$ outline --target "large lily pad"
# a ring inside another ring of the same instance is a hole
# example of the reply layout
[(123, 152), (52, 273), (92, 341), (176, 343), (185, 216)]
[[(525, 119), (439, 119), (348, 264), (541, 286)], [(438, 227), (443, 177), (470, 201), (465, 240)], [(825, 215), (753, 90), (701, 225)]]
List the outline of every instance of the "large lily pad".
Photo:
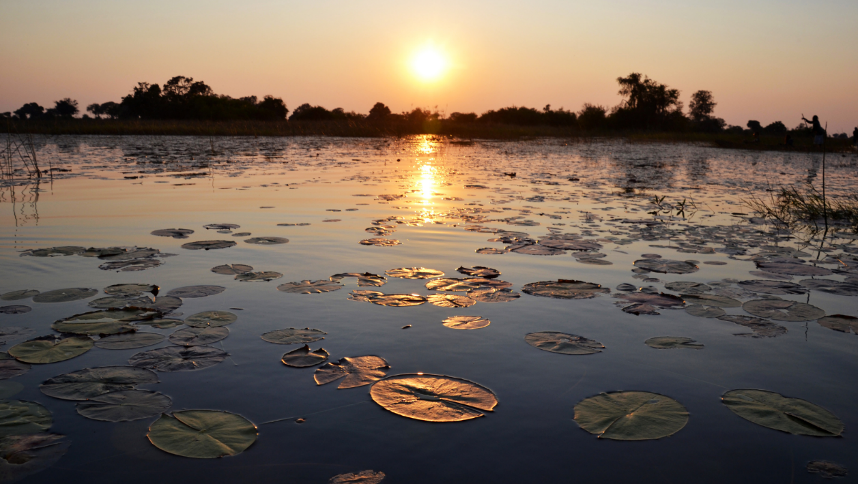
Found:
[(133, 389), (139, 384), (150, 384), (159, 382), (157, 374), (149, 370), (136, 367), (122, 366), (108, 366), (83, 369), (48, 379), (40, 385), (40, 392), (57, 399), (81, 401), (108, 393)]
[(633, 302), (633, 304), (622, 308), (623, 312), (638, 315), (659, 315), (658, 309), (682, 307), (685, 303), (683, 299), (677, 296), (664, 293), (659, 293), (636, 292), (617, 295), (617, 298)]
[(99, 290), (90, 288), (65, 288), (63, 289), (53, 290), (41, 293), (33, 297), (33, 302), (46, 303), (57, 303), (74, 301), (89, 298), (97, 294)]
[(747, 333), (733, 334), (739, 336), (756, 338), (771, 337), (775, 337), (788, 333), (787, 328), (765, 319), (743, 315), (724, 315), (716, 318), (720, 320), (728, 321), (746, 327), (753, 332)]
[(723, 308), (736, 308), (742, 305), (741, 301), (721, 295), (697, 294), (684, 294), (680, 296), (688, 305), (701, 305), (718, 307)]
[(700, 269), (697, 265), (687, 261), (672, 260), (664, 259), (643, 259), (634, 261), (634, 265), (638, 268), (653, 272), (669, 274), (687, 274), (694, 273)]
[(548, 352), (565, 354), (570, 355), (583, 355), (599, 353), (606, 347), (599, 342), (576, 335), (560, 332), (548, 331), (525, 334), (525, 340), (529, 345)]
[(202, 369), (213, 366), (223, 361), (229, 355), (224, 351), (210, 346), (193, 346), (189, 347), (175, 346), (170, 346), (142, 352), (132, 355), (128, 361), (130, 365), (165, 372), (188, 371)]
[(63, 247), (41, 248), (42, 249), (27, 250), (20, 255), (24, 256), (45, 257), (54, 257), (76, 255), (82, 255), (87, 249), (83, 247), (73, 246), (61, 246)]
[(89, 351), (93, 345), (93, 340), (85, 336), (64, 337), (53, 335), (49, 335), (18, 344), (9, 349), (8, 353), (20, 361), (32, 364), (48, 364), (71, 359)]
[(228, 325), (235, 322), (238, 317), (234, 313), (223, 311), (207, 311), (192, 315), (186, 318), (184, 323), (190, 327), (202, 328), (207, 327), (219, 327)]
[(426, 297), (428, 302), (436, 306), (448, 308), (466, 308), (473, 305), (477, 302), (469, 297), (461, 295), (445, 294), (431, 294)]
[(466, 292), (481, 287), (481, 278), (467, 278), (463, 279), (459, 278), (438, 278), (428, 281), (425, 285), (425, 287), (430, 290), (449, 292)]
[(244, 240), (245, 243), (263, 245), (271, 245), (284, 244), (289, 242), (289, 239), (281, 237), (254, 237), (249, 239)]
[(818, 319), (817, 323), (826, 328), (840, 332), (847, 333), (858, 334), (858, 317), (839, 314), (827, 316)]
[(212, 268), (211, 271), (218, 274), (229, 275), (236, 275), (253, 271), (253, 267), (249, 265), (241, 264), (224, 264)]
[(52, 421), (52, 415), (45, 407), (38, 403), (28, 401), (8, 400), (4, 400), (0, 402), (0, 437), (31, 434), (47, 431), (51, 427)]
[(147, 314), (145, 309), (134, 308), (132, 309), (116, 309), (87, 312), (56, 321), (51, 327), (60, 332), (84, 335), (107, 335), (132, 332), (136, 329), (129, 322), (145, 319)]
[(172, 415), (164, 414), (150, 426), (148, 436), (151, 443), (158, 448), (168, 453), (191, 458), (217, 458), (241, 453), (256, 441), (258, 432), (254, 424), (241, 416), (223, 411), (201, 410), (174, 411)]
[(761, 300), (753, 300), (746, 302), (742, 305), (743, 310), (751, 314), (761, 318), (767, 318), (778, 321), (785, 321), (796, 322), (814, 320), (825, 316), (825, 312), (819, 308), (808, 304), (788, 300), (770, 299), (765, 299)]
[(170, 290), (167, 294), (168, 297), (181, 298), (200, 298), (219, 294), (226, 290), (225, 287), (213, 285), (197, 285), (193, 286), (189, 286), (181, 287)]
[(808, 265), (798, 262), (786, 262), (776, 261), (772, 262), (764, 261), (756, 261), (757, 268), (766, 272), (784, 275), (811, 276), (825, 276), (833, 273), (826, 268)]
[(464, 330), (478, 329), (486, 327), (490, 325), (490, 320), (484, 318), (480, 316), (453, 316), (447, 318), (442, 321), (443, 325), (450, 328)]
[(346, 378), (339, 384), (338, 389), (348, 389), (368, 385), (383, 378), (390, 366), (383, 358), (376, 356), (361, 356), (357, 357), (344, 357), (336, 363), (327, 363), (315, 371), (314, 378), (317, 385), (324, 385), (342, 378)]
[(401, 268), (396, 268), (388, 270), (385, 272), (387, 276), (407, 279), (431, 279), (440, 277), (444, 275), (443, 271), (421, 267), (405, 267)]
[(802, 285), (802, 286), (816, 291), (843, 296), (858, 296), (858, 284), (854, 283), (823, 279), (805, 279), (798, 282)]
[(795, 295), (807, 293), (807, 289), (801, 285), (784, 281), (768, 280), (747, 280), (736, 283), (743, 289), (751, 292), (775, 295)]
[(140, 348), (158, 344), (164, 341), (165, 337), (161, 334), (149, 332), (135, 332), (108, 336), (95, 341), (94, 345), (99, 348), (113, 350), (122, 350)]
[(14, 483), (29, 475), (37, 473), (53, 465), (66, 453), (69, 445), (68, 441), (63, 441), (64, 435), (45, 433), (6, 436), (0, 439), (0, 483)]
[(6, 352), (0, 352), (0, 379), (7, 379), (19, 376), (25, 374), (31, 367), (28, 363), (20, 362), (15, 359)]
[(476, 301), (485, 303), (508, 302), (513, 301), (521, 297), (520, 293), (514, 291), (508, 288), (491, 288), (481, 287), (476, 289), (472, 290), (467, 293), (468, 296)]
[(522, 287), (522, 292), (535, 296), (563, 299), (589, 299), (601, 294), (608, 294), (610, 291), (598, 284), (585, 282), (577, 280), (571, 280), (561, 279), (556, 281), (541, 281), (527, 284)]
[(843, 423), (834, 415), (828, 411), (812, 403), (801, 399), (786, 397), (771, 391), (751, 389), (737, 389), (726, 392), (722, 397), (722, 402), (733, 412), (743, 418), (756, 424), (769, 428), (793, 434), (816, 436), (840, 436), (844, 427)]
[(169, 337), (169, 341), (175, 345), (188, 346), (207, 345), (225, 339), (229, 334), (228, 328), (224, 327), (205, 327), (199, 328), (191, 327), (178, 330), (172, 333)]
[(290, 344), (309, 343), (324, 339), (325, 332), (315, 329), (306, 328), (302, 329), (289, 328), (287, 329), (275, 330), (264, 334), (260, 337), (265, 341), (277, 344)]
[(684, 428), (688, 421), (689, 414), (685, 407), (672, 398), (656, 393), (637, 391), (618, 391), (592, 396), (581, 401), (574, 407), (574, 419), (582, 429), (601, 438), (636, 441), (658, 439), (670, 436)]
[(283, 364), (292, 367), (299, 367), (299, 368), (315, 366), (324, 362), (329, 358), (329, 354), (325, 349), (321, 348), (314, 351), (310, 349), (308, 345), (304, 345), (304, 346), (284, 354), (281, 360)]
[(710, 286), (705, 284), (696, 282), (679, 281), (677, 282), (670, 282), (665, 284), (666, 289), (687, 295), (697, 295), (705, 293), (712, 289)]
[(224, 240), (206, 240), (202, 241), (199, 241), (187, 243), (180, 246), (185, 249), (196, 250), (207, 250), (220, 249), (232, 247), (236, 245), (236, 242), (232, 241)]
[(18, 290), (4, 293), (0, 296), (0, 300), (6, 301), (10, 301), (26, 299), (32, 298), (40, 293), (38, 290), (24, 289), (26, 290)]
[(704, 348), (704, 345), (688, 337), (679, 337), (663, 336), (661, 337), (653, 337), (646, 340), (644, 344), (656, 349), (688, 349), (699, 350)]
[(282, 284), (276, 287), (280, 291), (288, 293), (298, 293), (302, 294), (323, 293), (340, 290), (345, 285), (327, 280), (304, 280), (300, 282), (292, 282)]
[(496, 396), (491, 390), (471, 381), (454, 377), (420, 373), (422, 374), (399, 374), (376, 382), (370, 389), (370, 396), (377, 404), (398, 415), (422, 421), (437, 422), (453, 422), (469, 420), (484, 416), (484, 412), (491, 412), (498, 403)]
[(189, 229), (175, 228), (171, 228), (167, 229), (163, 229), (155, 230), (150, 233), (152, 235), (164, 237), (171, 237), (177, 239), (186, 239), (189, 235), (194, 233), (194, 230)]
[(158, 392), (143, 390), (124, 390), (103, 394), (77, 404), (76, 409), (79, 414), (87, 418), (100, 421), (117, 422), (132, 421), (142, 419), (159, 414), (169, 409), (173, 401), (167, 396)]
[(329, 483), (336, 484), (350, 483), (355, 484), (379, 484), (386, 476), (384, 472), (371, 470), (364, 470), (359, 472), (340, 474), (329, 479)]
[(116, 284), (104, 288), (104, 293), (112, 296), (124, 298), (138, 297), (144, 293), (150, 293), (156, 296), (160, 288), (156, 285), (150, 284)]
[(330, 276), (331, 281), (339, 283), (343, 278), (351, 278), (353, 277), (357, 279), (357, 285), (360, 287), (381, 287), (387, 282), (385, 277), (368, 272), (364, 273), (341, 273)]
[(280, 278), (284, 275), (278, 272), (268, 271), (264, 271), (262, 272), (255, 272), (243, 273), (235, 276), (235, 280), (242, 282), (268, 282)]
[(460, 267), (456, 269), (459, 273), (474, 277), (489, 278), (487, 279), (495, 278), (501, 275), (501, 272), (495, 269), (483, 266), (476, 266), (472, 267)]
[(412, 294), (389, 294), (377, 293), (379, 294), (369, 296), (368, 301), (371, 303), (382, 306), (393, 307), (405, 307), (422, 305), (428, 301), (428, 299), (420, 295)]

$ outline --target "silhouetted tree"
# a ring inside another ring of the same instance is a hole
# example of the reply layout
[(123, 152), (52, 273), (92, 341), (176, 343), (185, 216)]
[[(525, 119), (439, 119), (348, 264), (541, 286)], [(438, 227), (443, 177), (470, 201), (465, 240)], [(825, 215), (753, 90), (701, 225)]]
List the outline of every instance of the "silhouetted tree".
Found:
[(768, 134), (782, 135), (787, 133), (787, 129), (785, 125), (780, 121), (776, 121), (763, 128), (763, 131)]
[(56, 111), (57, 116), (65, 118), (71, 118), (79, 112), (78, 106), (78, 102), (69, 98), (64, 98), (55, 102), (54, 110)]
[(682, 105), (679, 99), (679, 90), (670, 88), (639, 73), (632, 73), (627, 77), (620, 77), (616, 79), (620, 87), (619, 94), (625, 98), (611, 113), (612, 122), (619, 128), (634, 128), (641, 129), (670, 128), (682, 123), (685, 119), (681, 113)]
[(368, 115), (367, 120), (374, 121), (381, 121), (387, 119), (391, 114), (391, 110), (387, 106), (380, 102), (377, 102), (371, 109)]
[(289, 121), (314, 121), (329, 120), (334, 118), (333, 114), (322, 106), (313, 106), (307, 103), (304, 103), (295, 109), (289, 119)]
[(717, 105), (711, 92), (704, 90), (699, 90), (693, 94), (689, 103), (689, 116), (693, 121), (702, 122), (711, 117), (715, 107)]
[(758, 120), (749, 120), (746, 125), (751, 131), (759, 133), (761, 132), (763, 128)]
[(452, 122), (459, 123), (474, 123), (477, 119), (477, 113), (464, 113), (454, 112), (450, 114), (448, 119)]
[(585, 103), (582, 108), (578, 113), (577, 120), (579, 125), (582, 129), (590, 131), (600, 129), (605, 126), (607, 109), (602, 106)]
[(27, 103), (17, 110), (14, 111), (14, 113), (18, 118), (23, 119), (30, 119), (37, 118), (43, 115), (45, 111), (43, 107), (34, 102), (30, 102), (32, 103)]
[(266, 95), (263, 99), (264, 100), (256, 105), (265, 115), (266, 119), (277, 120), (282, 120), (286, 119), (288, 110), (282, 99), (274, 97), (270, 95)]

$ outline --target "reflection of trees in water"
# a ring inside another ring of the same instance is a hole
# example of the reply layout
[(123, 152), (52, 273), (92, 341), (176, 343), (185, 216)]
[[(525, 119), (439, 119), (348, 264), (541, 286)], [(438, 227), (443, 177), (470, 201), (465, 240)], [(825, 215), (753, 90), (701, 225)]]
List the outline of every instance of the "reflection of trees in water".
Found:
[(40, 179), (33, 179), (32, 181), (23, 185), (0, 187), (0, 203), (10, 203), (16, 228), (29, 225), (38, 225), (39, 219), (38, 207)]

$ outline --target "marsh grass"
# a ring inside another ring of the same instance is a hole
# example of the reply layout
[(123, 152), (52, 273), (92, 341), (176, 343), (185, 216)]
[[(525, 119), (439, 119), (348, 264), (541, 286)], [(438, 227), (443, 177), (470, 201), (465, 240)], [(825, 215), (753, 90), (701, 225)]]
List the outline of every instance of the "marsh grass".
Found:
[(753, 196), (743, 199), (743, 203), (762, 216), (790, 229), (806, 232), (815, 235), (826, 228), (826, 221), (834, 225), (847, 226), (854, 232), (858, 233), (858, 195), (854, 194), (838, 197), (827, 197), (812, 184), (808, 183), (801, 186), (792, 185), (780, 188), (771, 192), (768, 200)]

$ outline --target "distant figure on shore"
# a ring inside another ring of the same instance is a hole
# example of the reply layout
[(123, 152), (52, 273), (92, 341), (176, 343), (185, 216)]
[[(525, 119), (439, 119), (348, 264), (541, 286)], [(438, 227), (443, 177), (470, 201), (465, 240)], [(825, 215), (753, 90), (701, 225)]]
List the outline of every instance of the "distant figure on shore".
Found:
[(811, 120), (806, 119), (802, 114), (802, 120), (807, 123), (812, 123), (812, 130), (814, 137), (813, 145), (823, 145), (824, 141), (825, 134), (825, 130), (821, 126), (817, 115), (814, 115)]

